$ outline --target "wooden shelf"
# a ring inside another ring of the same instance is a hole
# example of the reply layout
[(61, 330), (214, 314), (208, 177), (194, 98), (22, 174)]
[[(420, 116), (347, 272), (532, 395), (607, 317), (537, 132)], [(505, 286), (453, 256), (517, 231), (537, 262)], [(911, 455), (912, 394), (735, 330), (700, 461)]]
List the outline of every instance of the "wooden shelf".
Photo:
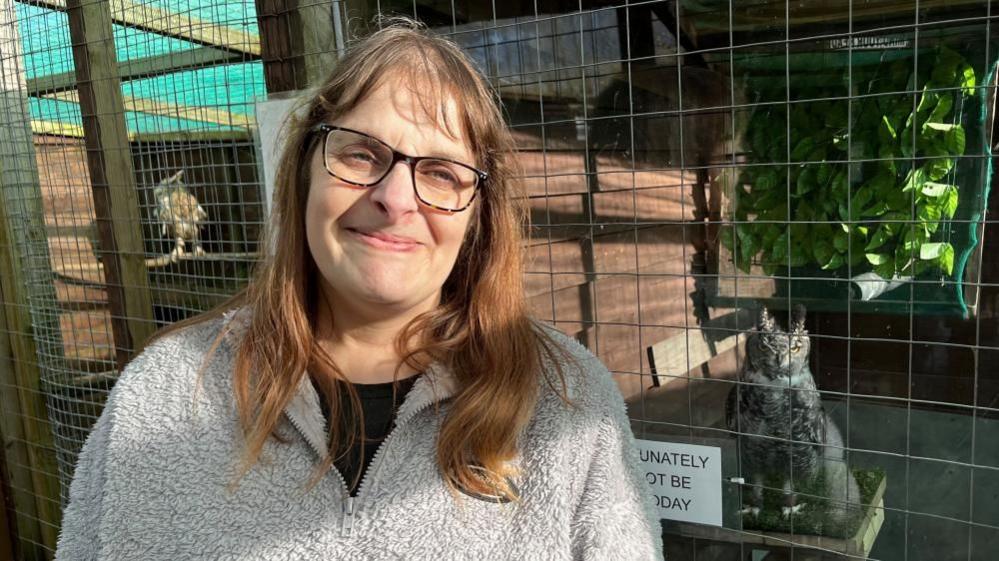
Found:
[[(868, 557), (885, 519), (884, 510), (885, 505), (884, 500), (887, 478), (882, 479), (855, 535), (848, 538), (833, 538), (822, 536), (746, 530), (740, 530), (685, 523), (670, 523), (667, 527), (667, 533), (693, 538), (734, 543), (757, 545), (768, 548), (794, 548), (794, 559), (799, 560), (828, 558), (830, 554), (834, 557), (841, 557), (853, 559)], [(815, 555), (803, 552), (798, 548), (807, 548), (813, 551)]]

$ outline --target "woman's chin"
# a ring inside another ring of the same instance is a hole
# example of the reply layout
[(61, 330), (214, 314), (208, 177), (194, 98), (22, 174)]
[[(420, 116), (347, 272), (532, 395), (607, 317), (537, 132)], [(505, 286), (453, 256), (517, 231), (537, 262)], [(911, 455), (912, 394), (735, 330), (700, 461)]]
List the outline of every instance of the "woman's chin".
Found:
[(391, 286), (368, 286), (363, 288), (357, 296), (363, 301), (371, 305), (392, 309), (405, 310), (420, 305), (425, 299), (419, 294), (411, 290), (407, 290), (407, 283), (403, 279)]
[(412, 298), (407, 295), (394, 292), (373, 291), (364, 293), (364, 300), (370, 304), (382, 306), (390, 308), (404, 308), (411, 305)]
[(442, 283), (443, 279), (429, 278), (422, 267), (403, 267), (387, 266), (381, 263), (352, 263), (348, 266), (332, 267), (325, 274), (329, 286), (337, 295), (342, 304), (348, 307), (355, 307), (362, 313), (366, 307), (371, 309), (364, 315), (379, 310), (377, 314), (386, 314), (405, 313), (416, 307), (422, 307), (435, 297), (439, 298), (440, 290), (432, 288), (438, 281)]

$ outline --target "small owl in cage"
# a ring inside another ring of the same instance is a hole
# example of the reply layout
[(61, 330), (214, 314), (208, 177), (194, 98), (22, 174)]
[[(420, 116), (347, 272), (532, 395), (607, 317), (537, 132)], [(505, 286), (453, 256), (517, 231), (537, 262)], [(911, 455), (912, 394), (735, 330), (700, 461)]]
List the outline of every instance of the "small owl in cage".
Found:
[(201, 224), (208, 218), (208, 214), (200, 204), (195, 196), (186, 187), (181, 179), (185, 171), (181, 170), (171, 176), (160, 181), (158, 185), (153, 189), (153, 194), (156, 204), (154, 214), (161, 227), (161, 234), (165, 236), (169, 235), (175, 240), (175, 246), (169, 254), (173, 257), (179, 257), (185, 253), (186, 242), (191, 241), (193, 245), (193, 254), (198, 255), (203, 255), (204, 251), (201, 246), (199, 238)]

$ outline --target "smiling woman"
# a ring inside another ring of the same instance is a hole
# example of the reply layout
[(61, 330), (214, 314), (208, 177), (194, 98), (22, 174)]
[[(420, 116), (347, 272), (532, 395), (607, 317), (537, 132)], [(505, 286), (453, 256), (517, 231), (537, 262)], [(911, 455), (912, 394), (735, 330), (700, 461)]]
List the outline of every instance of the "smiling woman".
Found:
[(248, 288), (217, 309), (167, 328), (126, 368), (81, 453), (64, 518), (56, 559), (566, 559), (661, 559), (660, 528), (645, 488), (623, 401), (605, 367), (576, 342), (528, 317), (522, 285), (522, 234), (526, 218), (522, 187), (515, 177), (513, 144), (495, 99), (468, 59), (455, 45), (403, 20), (356, 44), (290, 123), (276, 179), (274, 225), (278, 250), (262, 264)]
[[(452, 134), (438, 126), (434, 116), (424, 114), (418, 95), (407, 86), (390, 88), (382, 82), (348, 113), (333, 122), (342, 129), (318, 129), (326, 134), (323, 144), (311, 154), (309, 193), (305, 217), (308, 244), (320, 274), (321, 295), (333, 310), (357, 309), (349, 315), (373, 319), (396, 317), (402, 324), (437, 307), (444, 282), (450, 274), (475, 211), (472, 198), (480, 173), (469, 165), (432, 159), (393, 157), (394, 150), (382, 137), (406, 152), (420, 154), (449, 154), (457, 161), (476, 161), (460, 128)], [(371, 381), (392, 381), (394, 367), (389, 359), (384, 372), (369, 372), (363, 377)], [(442, 211), (423, 202), (426, 197), (442, 204), (456, 200), (459, 211)], [(446, 106), (445, 120), (458, 123), (458, 109), (453, 101)], [(465, 205), (457, 198), (462, 195), (470, 201)]]

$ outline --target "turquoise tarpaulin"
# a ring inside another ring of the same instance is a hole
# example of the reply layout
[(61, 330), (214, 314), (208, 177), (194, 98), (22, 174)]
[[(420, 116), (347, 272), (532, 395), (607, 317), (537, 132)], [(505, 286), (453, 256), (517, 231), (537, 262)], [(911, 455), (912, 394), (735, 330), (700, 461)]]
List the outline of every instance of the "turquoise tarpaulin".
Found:
[[(252, 102), (266, 96), (262, 63), (258, 59), (180, 71), (142, 79), (122, 82), (122, 95), (146, 102), (161, 110), (146, 112), (126, 111), (125, 120), (130, 134), (154, 134), (184, 132), (239, 130), (252, 115)], [(40, 79), (44, 86), (44, 77), (74, 71), (67, 13), (27, 4), (15, 4), (22, 47), (24, 71), (28, 80)], [(256, 12), (253, 2), (233, 2), (219, 3), (215, 0), (143, 0), (142, 4), (242, 33), (257, 34)], [(201, 47), (193, 42), (119, 25), (113, 25), (116, 55), (119, 61), (135, 60), (153, 56), (183, 52)], [(78, 104), (72, 101), (42, 97), (31, 97), (31, 119), (59, 125), (80, 126), (81, 116)], [(226, 113), (232, 115), (232, 121), (225, 118)]]

